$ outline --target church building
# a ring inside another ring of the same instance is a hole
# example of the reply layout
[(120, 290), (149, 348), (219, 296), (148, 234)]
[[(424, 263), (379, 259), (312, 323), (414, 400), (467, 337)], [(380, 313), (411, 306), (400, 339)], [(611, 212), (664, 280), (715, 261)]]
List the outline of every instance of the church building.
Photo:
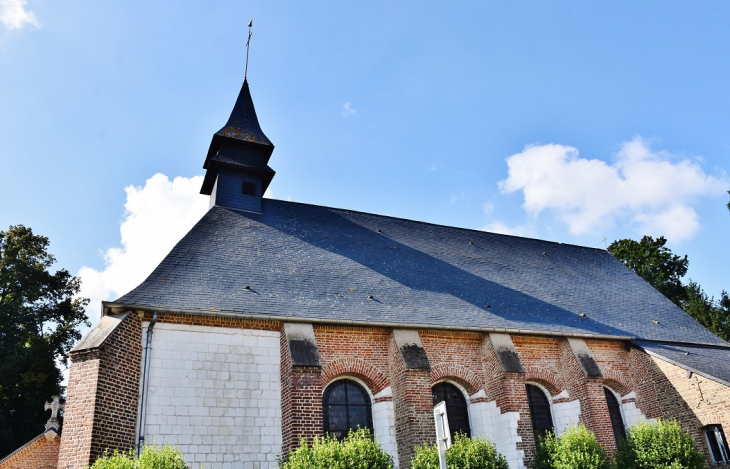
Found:
[(262, 198), (275, 173), (269, 164), (274, 148), (259, 124), (246, 80), (225, 126), (214, 135), (203, 165), (207, 172), (200, 193), (210, 196), (210, 208), (141, 285), (116, 300), (103, 303), (103, 318), (73, 349), (57, 467), (79, 469), (89, 465), (106, 450), (128, 450), (146, 444), (173, 444), (182, 450), (191, 467), (226, 469), (270, 469), (301, 439), (327, 434), (341, 437), (356, 426), (367, 427), (400, 468), (406, 469), (417, 445), (435, 442), (433, 405), (445, 400), (451, 431), (489, 438), (515, 469), (528, 467), (534, 458), (536, 437), (553, 429), (558, 435), (570, 424), (585, 423), (610, 455), (633, 423), (655, 419), (679, 419), (705, 453), (708, 466), (730, 462), (723, 428), (730, 428), (730, 345), (711, 333), (604, 250), (439, 225), (343, 209)]

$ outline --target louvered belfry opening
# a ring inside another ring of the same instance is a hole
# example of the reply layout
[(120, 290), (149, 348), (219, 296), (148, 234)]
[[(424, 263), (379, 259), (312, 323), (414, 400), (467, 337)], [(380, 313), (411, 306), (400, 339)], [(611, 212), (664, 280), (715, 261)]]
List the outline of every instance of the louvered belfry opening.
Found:
[(620, 408), (620, 404), (612, 391), (607, 388), (604, 388), (613, 430), (617, 445), (626, 438), (626, 432), (624, 423)]
[(457, 387), (452, 384), (445, 382), (436, 384), (432, 387), (433, 401), (434, 405), (444, 401), (446, 402), (447, 415), (452, 441), (456, 433), (462, 433), (469, 437), (471, 436), (468, 408), (464, 395)]
[(529, 405), (533, 429), (536, 441), (548, 432), (554, 431), (553, 422), (550, 407), (550, 403), (544, 391), (538, 386), (530, 384), (526, 384)]
[(354, 380), (344, 379), (330, 384), (326, 389), (323, 395), (323, 408), (324, 432), (340, 440), (346, 437), (349, 432), (358, 428), (367, 428), (373, 433), (372, 406), (368, 392)]

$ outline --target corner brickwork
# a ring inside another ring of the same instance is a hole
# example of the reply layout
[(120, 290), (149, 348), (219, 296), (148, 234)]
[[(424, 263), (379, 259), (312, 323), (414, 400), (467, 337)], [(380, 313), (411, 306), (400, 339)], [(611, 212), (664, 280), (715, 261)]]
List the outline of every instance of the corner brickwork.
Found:
[(405, 362), (395, 338), (392, 334), (389, 341), (390, 376), (392, 381), (396, 439), (400, 464), (402, 468), (408, 468), (415, 448), (425, 442), (432, 443), (436, 437), (433, 416), (433, 401), (430, 384), (430, 370), (426, 368), (408, 368)]
[(136, 314), (126, 314), (101, 343), (90, 348), (72, 351), (63, 430), (58, 461), (58, 469), (73, 469), (86, 467), (91, 464), (106, 450), (126, 451), (134, 446), (140, 377), (141, 352), (141, 320)]
[(281, 338), (281, 384), (282, 454), (285, 458), (289, 451), (298, 446), (300, 438), (304, 436), (310, 443), (314, 437), (323, 435), (322, 391), (321, 366), (297, 366), (292, 364), (292, 360), (289, 343), (283, 325), (280, 330)]
[(698, 446), (705, 454), (707, 467), (713, 467), (711, 456), (704, 436), (703, 427), (709, 425), (718, 424), (722, 426), (726, 435), (730, 435), (730, 388), (720, 383), (693, 373), (689, 376), (686, 370), (655, 357), (645, 355), (647, 373), (653, 380), (660, 408), (664, 410), (662, 418), (666, 419), (677, 418), (681, 423), (683, 428), (692, 434)]

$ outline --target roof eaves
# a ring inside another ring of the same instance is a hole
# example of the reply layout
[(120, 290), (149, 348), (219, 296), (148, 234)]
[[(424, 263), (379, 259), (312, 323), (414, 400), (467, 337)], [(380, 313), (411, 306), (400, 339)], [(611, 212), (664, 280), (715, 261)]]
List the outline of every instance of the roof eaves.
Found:
[(522, 335), (530, 335), (552, 337), (572, 337), (609, 340), (629, 341), (636, 340), (636, 337), (605, 334), (579, 333), (574, 333), (555, 331), (545, 331), (524, 329), (497, 328), (469, 326), (453, 326), (434, 324), (364, 321), (322, 318), (284, 316), (250, 313), (241, 313), (221, 311), (209, 311), (159, 307), (103, 301), (102, 305), (105, 316), (111, 312), (119, 312), (129, 310), (177, 314), (265, 320), (287, 322), (373, 327), (378, 327), (400, 329), (421, 329), (487, 333), (492, 332)]
[(644, 348), (640, 345), (634, 342), (631, 343), (638, 347), (643, 351), (649, 355), (656, 357), (664, 361), (673, 365), (719, 383), (724, 385), (730, 387), (730, 382), (714, 376), (687, 365), (666, 357), (655, 352)]

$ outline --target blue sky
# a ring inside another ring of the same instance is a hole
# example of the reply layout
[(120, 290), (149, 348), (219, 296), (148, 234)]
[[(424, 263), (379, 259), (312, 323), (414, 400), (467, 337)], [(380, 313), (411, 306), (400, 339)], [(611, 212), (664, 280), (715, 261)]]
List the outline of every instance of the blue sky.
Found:
[(352, 209), (475, 229), (486, 229), (598, 248), (617, 238), (666, 235), (674, 252), (690, 256), (690, 274), (712, 296), (730, 288), (725, 267), (730, 264), (728, 194), (730, 187), (730, 89), (727, 84), (730, 67), (730, 2), (492, 2), (294, 2), (184, 2), (0, 0), (0, 227), (22, 223), (49, 237), (60, 266), (81, 275), (86, 294), (97, 300), (114, 298), (137, 284), (207, 208), (207, 196), (197, 195), (204, 158), (213, 133), (225, 124), (243, 80), (247, 21), (254, 18), (248, 78), (262, 128), (277, 147), (269, 164), (278, 172), (270, 187), (271, 197)]

